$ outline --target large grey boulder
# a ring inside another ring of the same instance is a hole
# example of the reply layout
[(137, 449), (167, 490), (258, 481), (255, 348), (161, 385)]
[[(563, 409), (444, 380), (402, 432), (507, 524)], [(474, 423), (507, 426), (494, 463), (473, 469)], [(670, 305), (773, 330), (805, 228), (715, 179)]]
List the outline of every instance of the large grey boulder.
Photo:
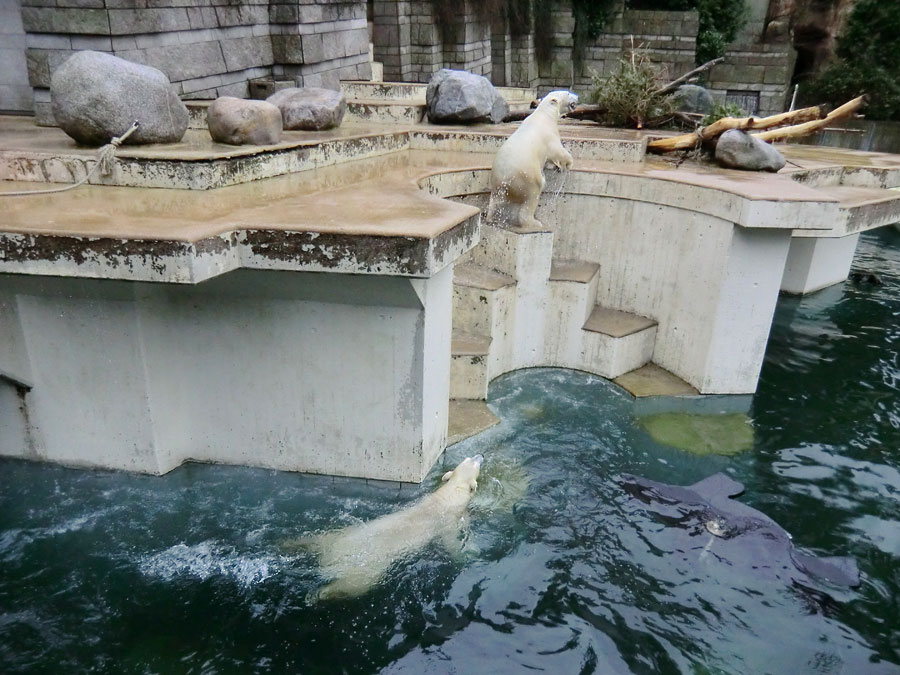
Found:
[(671, 97), (676, 110), (683, 112), (698, 113), (706, 115), (710, 113), (714, 106), (714, 99), (708, 90), (703, 87), (696, 85), (687, 84), (679, 86)]
[(234, 145), (250, 144), (255, 145), (265, 145), (279, 143), (282, 132), (282, 115), (278, 107), (265, 101), (255, 100), (246, 100), (227, 96), (218, 98), (208, 107), (207, 120), (209, 132), (214, 141)]
[(429, 120), (436, 123), (447, 123), (502, 122), (509, 112), (509, 106), (494, 86), (485, 77), (464, 71), (443, 69), (433, 74), (426, 91), (426, 102)]
[(294, 88), (281, 89), (265, 100), (280, 109), (283, 120), (283, 128), (289, 130), (322, 130), (336, 127), (341, 124), (347, 107), (346, 100), (341, 92), (328, 89), (314, 87)]
[(716, 161), (723, 167), (736, 169), (777, 172), (786, 164), (785, 160), (781, 153), (771, 145), (752, 136), (741, 130), (733, 129), (724, 133), (719, 137), (715, 152)]
[(95, 51), (80, 51), (68, 58), (52, 75), (50, 88), (52, 112), (57, 124), (77, 142), (88, 145), (101, 145), (122, 134), (137, 120), (141, 125), (124, 143), (129, 144), (167, 143), (180, 141), (188, 126), (189, 116), (186, 106), (173, 91), (166, 75), (157, 69), (127, 61), (109, 54)]

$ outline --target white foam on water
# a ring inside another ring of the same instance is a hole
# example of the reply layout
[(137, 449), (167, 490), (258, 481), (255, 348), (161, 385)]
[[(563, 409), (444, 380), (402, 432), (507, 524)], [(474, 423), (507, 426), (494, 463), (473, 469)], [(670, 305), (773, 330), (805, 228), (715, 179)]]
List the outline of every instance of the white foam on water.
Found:
[(228, 577), (244, 587), (249, 587), (270, 578), (280, 571), (283, 561), (282, 557), (270, 554), (254, 555), (239, 552), (232, 546), (211, 541), (205, 541), (195, 545), (177, 544), (155, 554), (142, 557), (138, 565), (143, 574), (167, 581), (180, 577), (190, 577), (200, 580), (204, 580), (214, 577)]

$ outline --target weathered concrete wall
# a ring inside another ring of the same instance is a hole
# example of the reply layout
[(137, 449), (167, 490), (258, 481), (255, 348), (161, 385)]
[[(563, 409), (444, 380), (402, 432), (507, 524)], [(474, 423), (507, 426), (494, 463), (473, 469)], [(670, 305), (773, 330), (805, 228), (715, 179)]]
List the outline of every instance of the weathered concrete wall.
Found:
[(310, 0), (245, 0), (239, 3), (228, 0), (65, 0), (22, 0), (22, 20), (26, 34), (28, 78), (35, 91), (35, 107), (39, 121), (50, 123), (49, 86), (52, 71), (74, 51), (88, 49), (111, 52), (128, 60), (152, 66), (165, 72), (183, 98), (213, 98), (224, 95), (247, 97), (249, 79), (267, 76), (295, 79), (299, 85), (339, 87), (339, 79), (368, 79), (370, 73), (365, 3), (360, 0), (317, 2)]
[(429, 279), (250, 271), (239, 271), (196, 286), (0, 275), (0, 324), (15, 324), (21, 331), (35, 387), (23, 395), (6, 377), (0, 379), (0, 454), (161, 474), (189, 459), (391, 480), (421, 481), (443, 448), (447, 426), (452, 265)]

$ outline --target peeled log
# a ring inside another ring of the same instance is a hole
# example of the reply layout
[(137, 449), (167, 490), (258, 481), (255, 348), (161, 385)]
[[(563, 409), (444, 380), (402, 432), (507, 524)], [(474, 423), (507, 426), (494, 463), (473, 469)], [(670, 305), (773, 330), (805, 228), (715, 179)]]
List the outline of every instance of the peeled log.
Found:
[(865, 104), (866, 96), (860, 96), (838, 107), (822, 119), (771, 130), (753, 135), (758, 139), (768, 142), (773, 142), (808, 135), (826, 127), (841, 119), (853, 116)]
[(745, 118), (723, 118), (692, 133), (669, 138), (659, 139), (648, 143), (648, 152), (661, 153), (679, 150), (689, 150), (695, 148), (700, 143), (717, 137), (726, 131), (733, 129), (737, 129), (746, 131), (751, 130), (770, 129), (788, 123), (807, 122), (811, 120), (823, 121), (827, 119), (821, 107), (815, 106), (762, 118), (749, 117)]

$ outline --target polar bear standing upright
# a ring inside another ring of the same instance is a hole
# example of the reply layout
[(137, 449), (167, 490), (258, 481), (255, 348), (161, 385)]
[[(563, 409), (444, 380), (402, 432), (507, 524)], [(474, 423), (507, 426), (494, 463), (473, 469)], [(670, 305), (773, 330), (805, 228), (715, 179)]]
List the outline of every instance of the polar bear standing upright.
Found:
[(491, 175), (491, 196), (487, 214), (487, 222), (494, 222), (500, 211), (502, 224), (522, 228), (541, 227), (541, 223), (535, 219), (534, 214), (545, 183), (543, 168), (548, 160), (560, 168), (570, 168), (573, 162), (571, 154), (562, 146), (558, 129), (558, 120), (561, 115), (574, 109), (578, 101), (577, 95), (567, 91), (552, 91), (544, 97), (537, 108), (503, 144), (495, 157)]

